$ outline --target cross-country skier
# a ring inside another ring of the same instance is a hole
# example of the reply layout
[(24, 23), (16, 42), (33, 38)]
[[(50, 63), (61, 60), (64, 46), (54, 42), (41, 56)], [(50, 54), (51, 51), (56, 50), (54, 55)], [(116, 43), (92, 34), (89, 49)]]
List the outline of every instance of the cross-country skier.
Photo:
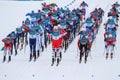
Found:
[(104, 15), (104, 10), (102, 8), (98, 8), (98, 12), (100, 13), (100, 24), (102, 22), (102, 18)]
[(22, 25), (23, 30), (25, 41), (25, 47), (28, 43), (28, 36), (27, 38), (29, 29), (30, 24), (26, 24), (23, 20)]
[(68, 29), (66, 22), (67, 21), (62, 18), (60, 21), (60, 25), (61, 29), (63, 29), (68, 33), (64, 36), (63, 37), (63, 45), (65, 49), (65, 51), (64, 51), (65, 53), (68, 47), (69, 42), (70, 32), (66, 29)]
[(92, 31), (94, 27), (94, 22), (93, 18), (89, 17), (88, 17), (85, 22), (86, 26), (86, 30), (91, 30)]
[(118, 10), (118, 9), (120, 6), (120, 4), (117, 2), (116, 2), (111, 6), (114, 7)]
[(58, 14), (57, 10), (53, 10), (51, 13), (51, 15), (50, 20), (54, 27), (57, 23), (58, 25)]
[(37, 31), (37, 38), (36, 39), (37, 43), (36, 41), (37, 52), (38, 58), (39, 56), (39, 54), (44, 51), (45, 40), (43, 39), (45, 39), (44, 36), (44, 24), (43, 26), (41, 22), (40, 24), (36, 23)]
[(67, 30), (69, 37), (69, 42), (70, 44), (73, 40), (73, 36), (74, 36), (72, 27), (73, 25), (73, 21), (71, 17), (68, 17), (66, 21), (67, 26)]
[(116, 33), (110, 29), (108, 29), (104, 34), (104, 38), (106, 51), (106, 58), (107, 60), (109, 53), (112, 60), (113, 57), (114, 47), (115, 46), (116, 38)]
[(29, 38), (30, 52), (30, 57), (29, 61), (33, 60), (32, 59), (32, 57), (34, 57), (34, 61), (36, 61), (36, 37), (37, 31), (36, 24), (33, 22), (31, 22), (31, 26), (29, 28)]
[(88, 7), (88, 5), (84, 0), (80, 5), (81, 10), (80, 8), (81, 12), (81, 18), (82, 24), (84, 22), (86, 13), (86, 7)]
[(88, 50), (90, 47), (91, 46), (90, 41), (88, 37), (88, 31), (87, 33), (86, 29), (84, 29), (80, 31), (80, 38), (78, 40), (78, 45), (80, 52), (80, 56), (79, 63), (81, 63), (83, 55), (85, 55), (85, 63), (86, 63), (88, 55)]
[(19, 47), (20, 44), (20, 50), (24, 49), (23, 48), (24, 40), (24, 35), (23, 28), (22, 27), (18, 27), (17, 29), (16, 27), (16, 31), (17, 41), (17, 50)]
[(108, 17), (110, 18), (108, 19), (106, 25), (105, 23), (105, 28), (106, 30), (111, 29), (111, 30), (116, 32), (116, 28), (117, 30), (116, 26), (117, 26), (113, 18), (112, 17)]
[(88, 5), (84, 0), (80, 5), (80, 7), (84, 8), (88, 7)]
[(2, 41), (4, 44), (4, 55), (3, 62), (5, 62), (7, 53), (8, 52), (9, 57), (8, 62), (11, 61), (11, 50), (13, 42), (13, 39), (9, 37), (5, 37), (7, 38), (2, 39)]
[(36, 23), (35, 27), (36, 25), (36, 46), (37, 54), (37, 58), (38, 58), (41, 52), (41, 39), (42, 31), (38, 23)]
[(48, 15), (50, 13), (50, 9), (49, 5), (44, 5), (46, 6), (43, 6), (42, 10), (44, 14), (44, 15)]
[[(50, 45), (51, 40), (51, 36), (48, 34), (51, 33), (52, 28), (52, 24), (50, 20), (50, 16), (45, 16), (43, 21), (44, 23), (44, 27), (42, 22), (42, 24), (40, 24), (44, 34), (41, 36), (46, 36), (45, 37), (45, 48), (47, 45), (48, 40)], [(44, 37), (43, 37), (43, 38), (44, 38)]]
[(26, 26), (30, 26), (31, 21), (30, 20), (29, 18), (26, 18), (25, 22)]
[(37, 20), (37, 16), (35, 12), (34, 11), (33, 9), (31, 12), (32, 13), (28, 13), (25, 15), (30, 17), (30, 21), (32, 22), (36, 22)]
[(60, 25), (56, 25), (58, 26), (54, 26), (54, 27), (51, 34), (52, 36), (52, 51), (53, 49), (52, 56), (52, 64), (53, 66), (55, 59), (56, 61), (56, 56), (57, 58), (57, 66), (61, 60), (61, 56), (62, 56), (61, 52), (62, 42), (63, 38), (62, 37), (66, 34), (65, 30), (61, 30), (60, 27)]
[(88, 17), (85, 22), (84, 26), (85, 26), (87, 31), (88, 31), (90, 38), (90, 40), (92, 43), (95, 37), (94, 35), (96, 34), (94, 34), (95, 26), (94, 28), (95, 24), (94, 26), (95, 23), (93, 19), (94, 18)]
[(110, 10), (109, 14), (108, 12), (108, 17), (112, 17), (116, 24), (118, 24), (118, 17), (119, 17), (117, 9), (114, 7), (111, 9)]
[(95, 23), (95, 27), (98, 28), (100, 24), (100, 21), (101, 15), (97, 8), (95, 8), (95, 10), (90, 13), (92, 18), (94, 19)]

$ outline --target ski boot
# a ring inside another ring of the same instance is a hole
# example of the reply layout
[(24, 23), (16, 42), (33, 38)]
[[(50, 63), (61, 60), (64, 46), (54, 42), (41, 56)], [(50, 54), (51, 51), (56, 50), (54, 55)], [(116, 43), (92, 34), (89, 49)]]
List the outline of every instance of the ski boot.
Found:
[(65, 43), (65, 47), (64, 54), (66, 52), (67, 48), (66, 44)]
[(15, 57), (17, 54), (17, 50), (15, 50)]
[(11, 49), (11, 55), (13, 55), (13, 49)]
[(62, 52), (60, 52), (60, 62), (62, 59)]
[(83, 62), (82, 61), (83, 53), (80, 53), (80, 56), (79, 63)]
[(108, 59), (108, 53), (106, 53), (106, 59)]
[(111, 53), (111, 60), (113, 57), (113, 53)]
[(42, 46), (42, 53), (44, 50), (44, 46)]
[(11, 56), (9, 56), (8, 62), (12, 61), (11, 60)]
[(80, 57), (79, 62), (80, 64), (82, 61), (82, 57)]
[(56, 66), (58, 66), (60, 61), (58, 57), (57, 59), (57, 63)]
[(55, 51), (55, 60), (56, 62), (57, 53)]
[(29, 61), (33, 60), (32, 59), (32, 54), (30, 54), (30, 58)]
[(40, 52), (39, 54), (39, 49), (37, 53), (37, 58), (39, 58)]
[(34, 55), (34, 63), (36, 60), (36, 54), (32, 54)]
[(3, 59), (3, 64), (5, 62), (6, 58), (6, 56), (4, 56)]
[(85, 59), (84, 63), (88, 62), (87, 61), (87, 57), (85, 57)]
[(52, 62), (51, 66), (55, 65), (54, 64), (54, 58), (52, 58)]

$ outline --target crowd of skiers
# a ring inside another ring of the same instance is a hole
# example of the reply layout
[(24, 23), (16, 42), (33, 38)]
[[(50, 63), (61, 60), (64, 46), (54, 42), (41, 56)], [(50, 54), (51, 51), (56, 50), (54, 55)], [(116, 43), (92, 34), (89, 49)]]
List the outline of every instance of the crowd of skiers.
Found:
[(78, 40), (78, 46), (80, 51), (79, 62), (80, 64), (82, 60), (82, 57), (85, 56), (84, 59), (85, 57), (84, 62), (86, 63), (88, 55), (91, 49), (92, 44), (95, 39), (99, 29), (100, 25), (102, 22), (102, 18), (104, 14), (104, 12), (102, 8), (95, 8), (90, 14), (89, 18), (88, 16), (84, 23), (79, 33), (79, 37), (80, 36)]
[(61, 51), (64, 47), (66, 52), (68, 46), (72, 41), (75, 37), (77, 32), (79, 32), (80, 28), (80, 25), (85, 17), (86, 9), (84, 8), (88, 6), (84, 1), (80, 4), (80, 8), (75, 9), (71, 10), (68, 8), (63, 9), (62, 7), (60, 8), (54, 3), (49, 4), (43, 3), (42, 4), (42, 10), (38, 10), (38, 12), (34, 12), (32, 9), (31, 13), (27, 13), (26, 16), (27, 17), (26, 20), (22, 21), (22, 25), (16, 28), (16, 30), (11, 32), (11, 33), (6, 36), (7, 37), (3, 39), (2, 42), (4, 42), (4, 47), (1, 49), (4, 50), (4, 55), (3, 62), (6, 61), (6, 56), (7, 52), (9, 54), (9, 58), (8, 61), (11, 61), (11, 57), (14, 52), (13, 51), (14, 49), (16, 55), (18, 54), (18, 50), (21, 50), (29, 44), (30, 48), (30, 62), (34, 57), (34, 62), (38, 56), (39, 57), (40, 54), (48, 44), (49, 43), (52, 41), (52, 51), (53, 49), (52, 56), (52, 63), (53, 61), (53, 64), (57, 57), (57, 62), (59, 63), (61, 59)]
[(108, 13), (107, 17), (108, 15), (108, 19), (106, 23), (105, 24), (105, 31), (104, 36), (105, 48), (106, 52), (105, 50), (106, 54), (106, 60), (109, 56), (110, 55), (111, 60), (113, 57), (114, 49), (116, 41), (117, 34), (116, 33), (118, 25), (119, 17), (120, 11), (119, 13), (120, 3), (119, 5), (117, 1), (116, 3), (113, 4), (112, 7)]
[[(88, 7), (88, 4), (83, 1), (80, 5), (79, 8), (71, 10), (68, 8), (64, 8), (66, 9), (58, 7), (55, 3), (48, 4), (44, 3), (42, 3), (42, 10), (38, 10), (38, 12), (34, 12), (34, 10), (31, 11), (31, 13), (27, 13), (26, 16), (27, 17), (26, 20), (22, 21), (22, 25), (16, 28), (16, 30), (7, 35), (6, 38), (5, 38), (1, 41), (4, 42), (4, 47), (1, 49), (5, 51), (4, 52), (3, 62), (7, 61), (6, 60), (6, 55), (8, 52), (9, 56), (8, 61), (11, 61), (11, 56), (12, 56), (14, 52), (16, 56), (17, 55), (19, 51), (26, 47), (29, 43), (30, 49), (30, 53), (29, 60), (30, 62), (33, 58), (35, 62), (36, 60), (44, 50), (44, 48), (47, 48), (48, 44), (52, 43), (52, 66), (56, 60), (58, 65), (62, 58), (62, 50), (66, 51), (69, 45), (78, 34), (80, 35), (80, 37), (78, 41), (78, 46), (80, 50), (80, 62), (81, 62), (83, 54), (84, 51), (85, 53), (85, 63), (87, 60), (88, 54), (91, 48), (93, 42), (95, 38), (98, 31), (100, 25), (102, 21), (102, 17), (104, 14), (104, 13), (103, 9), (99, 8), (95, 8), (95, 10), (94, 11), (90, 13), (90, 16), (86, 18), (86, 7)], [(112, 8), (112, 11), (115, 11), (117, 14), (116, 3), (114, 8)], [(107, 22), (105, 29), (106, 27), (106, 31), (110, 30)], [(117, 19), (114, 15), (113, 17), (114, 17), (115, 25), (116, 25), (118, 17)], [(113, 12), (111, 12), (107, 15), (109, 16), (113, 15), (111, 13)], [(105, 39), (105, 43), (107, 41), (106, 37)], [(119, 3), (117, 6), (118, 7)], [(109, 21), (108, 22), (111, 24)], [(15, 52), (12, 51), (14, 50)], [(116, 18), (116, 22), (115, 20)], [(82, 25), (82, 29), (81, 27)]]

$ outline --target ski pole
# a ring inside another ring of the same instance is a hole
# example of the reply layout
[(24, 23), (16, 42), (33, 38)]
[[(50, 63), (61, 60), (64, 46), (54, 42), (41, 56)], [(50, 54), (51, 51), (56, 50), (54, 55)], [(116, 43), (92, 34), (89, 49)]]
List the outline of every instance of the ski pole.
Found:
[(116, 55), (114, 48), (113, 47), (113, 53), (115, 57)]
[(77, 46), (77, 54), (76, 58), (78, 58), (79, 54), (79, 51)]
[(26, 53), (26, 44), (25, 42), (24, 49), (24, 53)]
[(106, 48), (104, 48), (103, 56), (105, 54)]
[(88, 53), (90, 57), (92, 60), (91, 51), (90, 49)]

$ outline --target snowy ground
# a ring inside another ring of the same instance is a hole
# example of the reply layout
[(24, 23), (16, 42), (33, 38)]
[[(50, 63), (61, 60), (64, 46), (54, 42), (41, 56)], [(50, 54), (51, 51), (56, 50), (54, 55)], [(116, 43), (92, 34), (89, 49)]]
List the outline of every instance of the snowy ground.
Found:
[[(87, 64), (82, 63), (80, 64), (79, 65), (78, 61), (77, 52), (78, 54), (77, 44), (78, 36), (69, 47), (66, 53), (63, 53), (63, 58), (59, 66), (57, 67), (55, 66), (51, 67), (51, 45), (49, 45), (47, 49), (42, 53), (39, 59), (35, 62), (28, 62), (29, 56), (29, 47), (27, 47), (25, 53), (24, 50), (18, 53), (20, 54), (16, 56), (13, 55), (12, 58), (12, 62), (8, 63), (7, 62), (3, 63), (2, 62), (3, 55), (2, 53), (4, 52), (0, 52), (0, 80), (120, 80), (120, 68), (119, 70), (120, 64), (120, 53), (119, 55), (120, 49), (119, 45), (120, 43), (120, 36), (119, 31), (120, 33), (120, 29), (118, 26), (117, 35), (117, 40), (114, 57), (113, 60), (109, 59), (107, 60), (105, 59), (104, 50), (104, 42), (103, 38), (104, 28), (103, 24), (107, 19), (107, 17), (106, 15), (109, 10), (111, 6), (110, 5), (116, 1), (114, 0), (85, 0), (88, 4), (89, 5), (87, 15), (88, 16), (91, 11), (96, 7), (102, 7), (105, 11), (105, 15), (103, 19), (103, 22), (101, 25), (96, 39), (92, 46), (91, 56), (89, 55)], [(22, 20), (26, 19), (25, 14), (32, 11), (33, 10), (37, 11), (41, 6), (41, 2), (45, 2), (44, 1), (38, 2), (31, 1), (29, 2), (25, 1), (27, 2), (20, 1), (22, 2), (14, 1), (0, 1), (0, 23), (1, 27), (0, 32), (0, 39), (1, 40), (9, 33), (14, 30), (15, 30), (15, 28), (21, 25)], [(68, 4), (70, 8), (71, 9), (75, 7), (78, 7), (82, 0), (77, 0), (71, 5), (70, 6), (69, 4), (73, 1), (71, 0), (44, 0), (47, 2), (54, 2), (58, 4), (60, 6), (67, 6)], [(0, 49), (1, 48), (3, 44), (0, 40)], [(120, 26), (120, 21), (119, 24)]]

